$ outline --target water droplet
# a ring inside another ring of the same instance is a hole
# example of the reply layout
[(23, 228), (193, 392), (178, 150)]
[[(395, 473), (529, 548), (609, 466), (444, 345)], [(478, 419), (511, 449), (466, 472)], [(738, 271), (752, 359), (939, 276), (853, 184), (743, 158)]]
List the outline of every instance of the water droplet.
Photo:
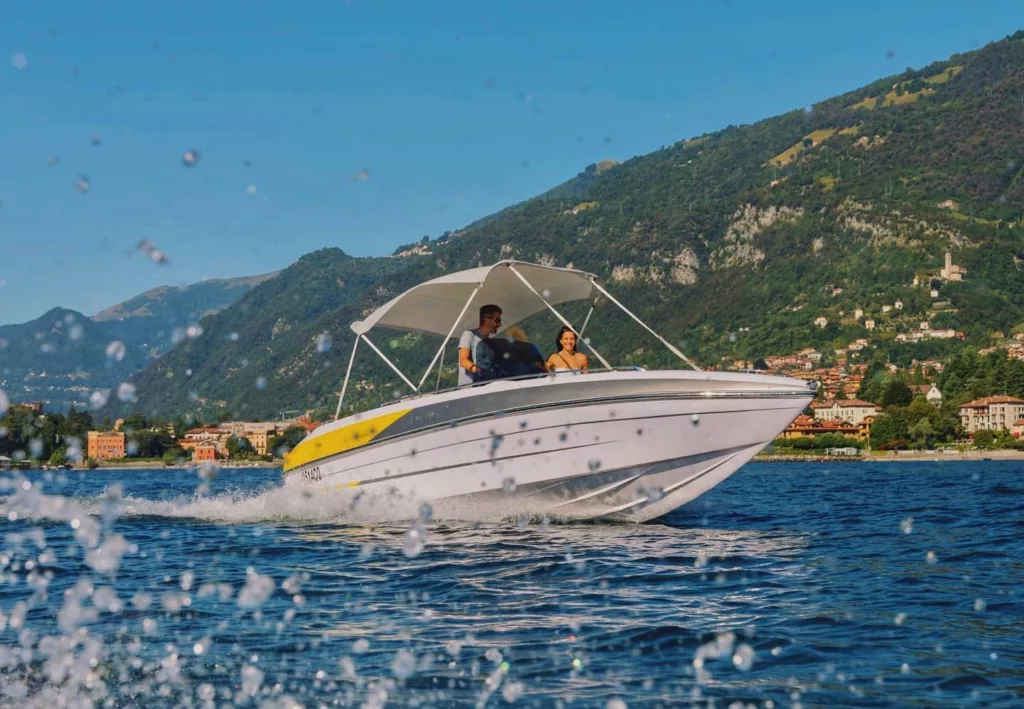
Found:
[(194, 324), (196, 325), (190, 325), (186, 330), (186, 336), (192, 339), (196, 338), (202, 335), (204, 331), (200, 325)]
[(588, 462), (588, 469), (591, 473), (595, 473), (600, 469), (601, 465), (601, 461), (597, 459), (593, 459)]
[(492, 431), (491, 434), (491, 442), (490, 451), (489, 455), (493, 462), (497, 451), (503, 442), (504, 438), (501, 434), (497, 434)]
[(755, 653), (753, 649), (750, 645), (744, 643), (739, 645), (732, 657), (733, 665), (741, 671), (745, 672), (750, 670), (753, 666), (755, 657)]
[(28, 64), (28, 60), (26, 54), (19, 52), (13, 55), (11, 61), (12, 66), (16, 69), (20, 70), (26, 68)]
[(896, 614), (894, 621), (896, 625), (901, 626), (905, 623), (907, 615), (901, 612)]
[(417, 662), (414, 654), (408, 650), (402, 649), (397, 652), (393, 660), (391, 667), (393, 673), (396, 678), (400, 680), (406, 679), (415, 672)]
[(83, 194), (88, 192), (91, 188), (91, 182), (87, 175), (80, 175), (75, 178), (74, 185), (77, 190)]
[(414, 524), (405, 533), (403, 539), (403, 552), (409, 558), (415, 558), (424, 550), (426, 533), (424, 529), (418, 524)]
[(120, 361), (126, 356), (126, 349), (124, 344), (120, 340), (111, 341), (106, 348), (106, 355), (107, 357), (116, 361)]
[(542, 297), (546, 300), (550, 299), (551, 295), (551, 294), (550, 290), (546, 289), (545, 288), (542, 292)]
[(197, 472), (198, 476), (203, 480), (207, 482), (211, 482), (216, 478), (219, 468), (216, 463), (209, 461), (205, 461), (198, 467)]
[(932, 565), (936, 564), (938, 559), (936, 553), (933, 551), (928, 551), (926, 555), (926, 559), (928, 564)]
[(506, 477), (503, 481), (502, 485), (503, 489), (506, 493), (514, 493), (516, 489), (516, 483), (514, 477)]
[(261, 390), (265, 389), (267, 385), (267, 381), (265, 377), (261, 376), (256, 379), (255, 385), (257, 389)]
[(252, 184), (251, 184), (246, 187), (246, 192), (251, 195), (252, 195), (256, 194), (257, 190), (256, 186)]
[(200, 153), (196, 150), (186, 150), (182, 156), (182, 164), (186, 167), (193, 167), (197, 165), (200, 159)]
[(82, 338), (84, 331), (81, 325), (76, 323), (69, 328), (68, 335), (72, 341), (76, 341)]
[(433, 507), (427, 502), (425, 502), (420, 505), (419, 512), (419, 519), (425, 523), (430, 521), (432, 517), (433, 511)]
[(96, 410), (105, 406), (109, 399), (110, 390), (105, 389), (99, 389), (92, 392), (89, 399), (90, 408)]
[(978, 612), (984, 612), (987, 607), (987, 602), (983, 599), (979, 598), (974, 601), (974, 610)]
[(517, 699), (521, 697), (525, 690), (525, 685), (520, 681), (505, 683), (502, 689), (502, 695), (505, 700), (510, 703), (514, 703)]
[(326, 353), (331, 349), (332, 343), (331, 337), (328, 333), (324, 332), (316, 336), (316, 349), (318, 353)]
[(913, 529), (913, 517), (909, 517), (901, 521), (900, 526), (901, 531), (905, 534), (910, 534)]
[(0, 389), (0, 416), (3, 416), (9, 408), (10, 404), (9, 398), (4, 390)]
[(342, 678), (348, 680), (354, 680), (356, 677), (356, 669), (355, 664), (351, 657), (346, 656), (339, 659), (339, 665), (341, 672)]
[(259, 574), (250, 567), (247, 571), (247, 582), (238, 594), (237, 601), (238, 606), (244, 609), (253, 609), (257, 608), (267, 601), (273, 593), (275, 586), (274, 580), (269, 576)]
[(231, 332), (226, 335), (226, 339), (233, 342), (237, 342), (239, 338), (239, 336), (237, 332)]
[(567, 432), (563, 432), (559, 434), (559, 441), (564, 443), (567, 439)]
[(136, 400), (136, 386), (129, 382), (121, 382), (117, 388), (117, 399), (123, 402), (132, 402)]
[(698, 424), (700, 419), (700, 415), (696, 413), (692, 415), (691, 420), (694, 425)]
[(360, 638), (354, 641), (352, 646), (354, 654), (362, 654), (366, 652), (370, 646), (370, 642), (364, 638)]
[(95, 147), (97, 147), (101, 145), (102, 141), (101, 137), (98, 135), (96, 135), (91, 138), (91, 144)]
[(900, 668), (900, 672), (903, 674), (908, 674), (910, 671), (910, 667), (908, 663), (902, 663), (901, 667)]

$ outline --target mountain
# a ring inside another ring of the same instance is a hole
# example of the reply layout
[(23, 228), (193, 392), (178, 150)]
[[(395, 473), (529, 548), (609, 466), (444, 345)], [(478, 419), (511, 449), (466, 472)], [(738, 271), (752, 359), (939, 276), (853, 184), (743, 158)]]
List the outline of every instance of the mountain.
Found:
[[(334, 250), (308, 255), (225, 310), (202, 320), (204, 334), (166, 354), (137, 377), (140, 407), (161, 414), (229, 409), (236, 415), (271, 416), (286, 409), (331, 408), (352, 344), (347, 323), (423, 278), (508, 257), (575, 267), (599, 273), (623, 302), (705, 365), (719, 365), (726, 356), (752, 360), (813, 345), (830, 361), (857, 339), (867, 343), (850, 360), (887, 358), (898, 363), (947, 355), (967, 346), (984, 347), (1024, 323), (1024, 85), (1024, 31), (978, 50), (896, 75), (786, 115), (689, 139), (619, 164), (595, 166), (559, 188), (433, 241), (425, 240), (391, 258), (354, 259)], [(592, 321), (595, 344), (614, 361), (666, 367), (673, 361), (658, 345), (610, 308), (599, 308)], [(392, 395), (400, 381), (369, 355), (356, 360), (354, 397), (364, 405)], [(374, 334), (389, 355), (410, 365), (407, 372), (426, 365), (433, 342), (417, 336)], [(554, 324), (540, 321), (526, 327), (545, 350)]]
[[(73, 310), (54, 308), (35, 320), (25, 323), (0, 327), (0, 387), (6, 391), (12, 401), (44, 401), (58, 407), (73, 402), (87, 405), (93, 392), (114, 389), (144, 366), (147, 358), (141, 350), (129, 349), (118, 343), (113, 343), (110, 334), (104, 326)], [(107, 395), (102, 393), (92, 402), (101, 404)]]
[(0, 385), (14, 401), (42, 401), (55, 409), (72, 404), (88, 405), (91, 392), (115, 389), (153, 359), (174, 347), (180, 341), (196, 334), (195, 326), (201, 318), (232, 305), (253, 287), (274, 277), (275, 273), (251, 277), (210, 280), (187, 286), (156, 288), (105, 310), (91, 318), (72, 310), (55, 308), (35, 320), (21, 324), (0, 326)]
[(185, 286), (161, 286), (117, 304), (93, 316), (92, 321), (106, 324), (110, 334), (130, 347), (137, 346), (144, 347), (152, 357), (169, 350), (180, 337), (174, 337), (175, 330), (181, 331), (205, 316), (220, 311), (236, 302), (253, 287), (275, 276), (274, 272), (256, 276), (227, 279), (212, 279)]

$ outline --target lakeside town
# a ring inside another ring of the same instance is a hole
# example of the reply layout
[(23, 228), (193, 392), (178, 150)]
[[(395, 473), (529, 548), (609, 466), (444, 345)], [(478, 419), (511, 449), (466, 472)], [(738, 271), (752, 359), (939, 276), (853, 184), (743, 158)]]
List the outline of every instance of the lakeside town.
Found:
[(143, 465), (166, 466), (194, 465), (206, 462), (250, 464), (281, 464), (283, 455), (319, 425), (308, 414), (276, 421), (237, 421), (225, 417), (215, 423), (181, 419), (171, 422), (152, 420), (140, 415), (111, 422), (96, 423), (87, 411), (73, 409), (67, 414), (46, 412), (43, 402), (38, 401), (11, 405), (0, 423), (0, 450), (11, 454), (0, 454), (0, 467), (41, 467), (46, 468), (79, 467), (93, 468)]
[[(1002, 394), (974, 397), (947, 372), (948, 363), (933, 360), (915, 361), (905, 370), (875, 358), (868, 362), (850, 362), (850, 354), (861, 354), (851, 347), (831, 353), (829, 366), (822, 366), (823, 354), (811, 347), (790, 354), (769, 356), (758, 362), (757, 371), (819, 382), (817, 399), (776, 438), (761, 458), (828, 458), (861, 459), (867, 455), (897, 457), (942, 453), (968, 456), (995, 450), (1024, 451), (1024, 398)], [(113, 421), (95, 422), (88, 411), (71, 409), (68, 414), (48, 412), (43, 401), (12, 404), (0, 421), (0, 467), (55, 467), (184, 466), (215, 462), (222, 465), (280, 465), (285, 454), (320, 424), (308, 413), (275, 421), (239, 421), (223, 413), (211, 424), (194, 418), (171, 421), (152, 420), (138, 414)], [(1024, 370), (1024, 348), (992, 350), (961, 357), (955, 364), (977, 366), (976, 378), (988, 368), (1013, 367)], [(750, 370), (756, 363), (739, 360), (724, 362), (722, 369)]]

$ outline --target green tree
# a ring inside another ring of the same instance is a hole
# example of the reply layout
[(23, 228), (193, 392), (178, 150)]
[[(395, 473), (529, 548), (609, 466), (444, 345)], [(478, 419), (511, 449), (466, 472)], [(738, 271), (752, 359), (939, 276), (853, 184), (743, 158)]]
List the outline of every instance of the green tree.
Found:
[(180, 448), (177, 447), (173, 448), (169, 448), (163, 453), (162, 460), (165, 466), (172, 466), (187, 459), (185, 452)]
[(242, 457), (253, 454), (254, 450), (249, 439), (242, 437), (232, 436), (226, 441), (225, 446), (231, 458)]
[(896, 416), (888, 413), (877, 416), (874, 420), (871, 427), (870, 438), (871, 444), (874, 449), (897, 440), (903, 440), (907, 438), (907, 429), (902, 420)]
[(68, 460), (65, 454), (65, 449), (62, 447), (53, 451), (48, 460), (48, 465), (56, 467), (62, 467), (67, 464)]
[(286, 453), (296, 447), (300, 441), (304, 439), (307, 434), (305, 429), (300, 426), (290, 426), (278, 436), (272, 437), (268, 443), (268, 452), (276, 456), (281, 457)]
[(933, 449), (934, 431), (928, 418), (922, 418), (908, 430), (909, 436), (916, 449)]
[(132, 450), (131, 457), (162, 457), (166, 447), (165, 434), (156, 431), (148, 430), (136, 430), (128, 434), (128, 445), (126, 446)]
[(880, 405), (884, 407), (897, 406), (905, 406), (911, 403), (913, 399), (913, 393), (909, 386), (902, 379), (893, 379), (883, 389), (879, 401)]
[(983, 450), (992, 448), (995, 444), (996, 438), (995, 434), (991, 431), (986, 429), (975, 431), (973, 435), (973, 440), (975, 447)]

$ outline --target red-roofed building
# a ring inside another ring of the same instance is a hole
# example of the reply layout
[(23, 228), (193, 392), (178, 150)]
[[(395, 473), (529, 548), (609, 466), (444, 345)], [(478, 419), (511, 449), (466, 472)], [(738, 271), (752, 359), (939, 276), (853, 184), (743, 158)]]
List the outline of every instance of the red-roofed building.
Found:
[(217, 445), (216, 441), (203, 441), (196, 444), (193, 450), (193, 461), (215, 461), (217, 458)]
[(867, 441), (870, 436), (870, 427), (873, 417), (869, 417), (856, 426), (839, 419), (834, 419), (823, 421), (804, 415), (800, 415), (780, 434), (779, 438), (790, 439), (804, 437), (813, 438), (817, 435), (828, 434), (837, 434)]
[(816, 420), (823, 422), (835, 420), (843, 421), (857, 427), (868, 418), (876, 415), (882, 408), (872, 403), (855, 399), (845, 399), (811, 403), (811, 407), (814, 411), (814, 416)]
[(970, 401), (960, 406), (960, 412), (963, 428), (969, 433), (973, 433), (979, 430), (1003, 430), (1010, 431), (1017, 421), (1024, 418), (1024, 400), (1007, 396), (992, 396)]

